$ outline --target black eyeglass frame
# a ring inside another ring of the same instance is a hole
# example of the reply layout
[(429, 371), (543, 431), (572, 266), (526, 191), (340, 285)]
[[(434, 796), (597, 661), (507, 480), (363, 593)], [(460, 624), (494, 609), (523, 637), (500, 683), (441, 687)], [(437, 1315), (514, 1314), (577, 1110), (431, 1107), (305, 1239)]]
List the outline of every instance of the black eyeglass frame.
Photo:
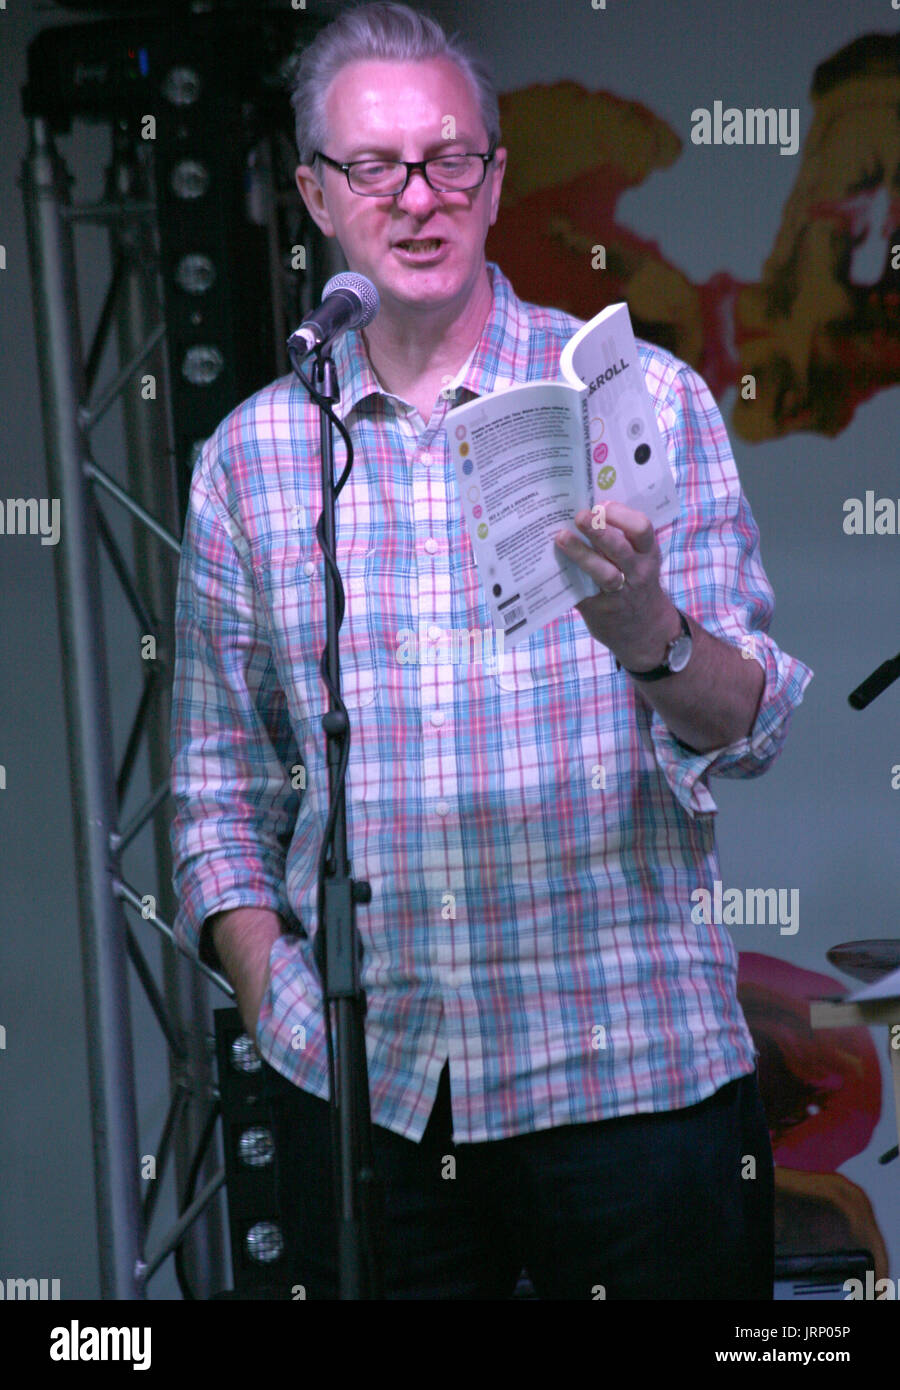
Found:
[[(487, 167), (493, 161), (498, 145), (494, 141), (486, 154), (477, 152), (459, 152), (458, 157), (477, 158), (482, 161), (482, 174), (479, 182), (464, 188), (448, 189), (435, 188), (428, 175), (427, 165), (453, 156), (433, 156), (423, 161), (386, 160), (382, 161), (368, 159), (341, 163), (332, 159), (319, 150), (314, 152), (313, 159), (320, 159), (326, 164), (344, 174), (351, 192), (358, 196), (371, 197), (400, 197), (405, 190), (414, 171), (419, 171), (431, 190), (438, 193), (459, 192), (469, 192), (481, 187), (486, 179)], [(350, 171), (354, 166), (380, 162), (402, 165), (406, 168), (406, 178), (402, 186), (392, 193), (372, 192), (361, 192), (350, 184)]]

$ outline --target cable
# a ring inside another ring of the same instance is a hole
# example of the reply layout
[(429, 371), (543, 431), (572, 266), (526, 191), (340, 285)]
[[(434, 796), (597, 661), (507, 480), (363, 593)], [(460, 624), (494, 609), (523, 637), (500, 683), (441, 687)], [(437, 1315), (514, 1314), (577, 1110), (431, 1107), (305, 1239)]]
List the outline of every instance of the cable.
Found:
[[(337, 499), (351, 472), (354, 454), (352, 440), (343, 422), (334, 412), (331, 402), (318, 391), (303, 371), (301, 361), (304, 355), (295, 344), (287, 350), (293, 370), (310, 397), (320, 408), (335, 427), (343, 440), (347, 455), (346, 462), (337, 484), (333, 488), (333, 497)], [(314, 950), (323, 983), (327, 977), (327, 940), (324, 928), (324, 886), (339, 797), (334, 795), (326, 822), (318, 864), (317, 894), (318, 930)], [(336, 1153), (338, 1144), (337, 1121), (335, 1054), (330, 1001), (325, 998), (323, 988), (323, 1014), (326, 1038), (332, 1149)], [(345, 728), (341, 743), (341, 755), (336, 778), (336, 793), (343, 790), (349, 758), (350, 726), (345, 705), (328, 678), (326, 646), (320, 659), (320, 674), (339, 711), (345, 715)], [(327, 549), (323, 532), (323, 512), (316, 523), (316, 533), (326, 564), (336, 578), (337, 611), (337, 628), (341, 627), (345, 611), (344, 588), (335, 557)], [(339, 1193), (335, 1190), (335, 1208), (339, 1212)]]

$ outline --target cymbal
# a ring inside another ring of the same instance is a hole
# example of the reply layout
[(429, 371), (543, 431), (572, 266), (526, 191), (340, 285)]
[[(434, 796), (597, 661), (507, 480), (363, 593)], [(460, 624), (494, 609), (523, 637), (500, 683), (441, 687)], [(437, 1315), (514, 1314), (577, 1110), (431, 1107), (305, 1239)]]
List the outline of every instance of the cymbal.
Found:
[(829, 962), (847, 974), (865, 983), (874, 983), (891, 972), (900, 968), (900, 939), (874, 939), (844, 943), (830, 948), (826, 953)]

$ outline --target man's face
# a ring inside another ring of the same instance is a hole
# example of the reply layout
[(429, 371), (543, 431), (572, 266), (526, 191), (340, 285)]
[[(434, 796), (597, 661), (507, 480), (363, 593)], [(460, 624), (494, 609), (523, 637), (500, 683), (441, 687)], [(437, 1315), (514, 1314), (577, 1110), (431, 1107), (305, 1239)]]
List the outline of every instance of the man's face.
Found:
[[(319, 163), (321, 186), (308, 165), (297, 168), (297, 185), (312, 215), (324, 234), (337, 238), (351, 270), (367, 275), (378, 288), (383, 308), (400, 318), (434, 309), (465, 308), (483, 272), (485, 238), (497, 215), (506, 151), (499, 148), (480, 188), (458, 192), (434, 192), (417, 171), (401, 195), (370, 197), (351, 192), (344, 173)], [(340, 163), (367, 158), (388, 158), (417, 161), (447, 153), (487, 153), (488, 140), (475, 97), (462, 71), (451, 60), (435, 59), (421, 62), (361, 61), (343, 67), (328, 89), (325, 106), (328, 135), (323, 153)]]

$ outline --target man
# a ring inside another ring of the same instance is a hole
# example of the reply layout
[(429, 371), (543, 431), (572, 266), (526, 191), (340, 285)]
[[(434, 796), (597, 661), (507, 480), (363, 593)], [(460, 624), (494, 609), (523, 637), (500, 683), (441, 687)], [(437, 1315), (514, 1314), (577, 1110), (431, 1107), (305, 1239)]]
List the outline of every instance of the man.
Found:
[[(372, 884), (372, 903), (359, 909), (375, 1157), (386, 1191), (386, 1295), (404, 1298), (508, 1298), (524, 1265), (540, 1298), (772, 1297), (772, 1161), (749, 1032), (735, 996), (736, 948), (724, 928), (691, 922), (692, 892), (718, 875), (708, 774), (758, 776), (777, 754), (811, 673), (767, 637), (773, 602), (721, 419), (703, 383), (688, 367), (646, 343), (639, 348), (678, 484), (683, 513), (665, 532), (665, 559), (647, 517), (610, 504), (602, 531), (583, 513), (565, 548), (603, 589), (494, 666), (399, 662), (402, 631), (470, 631), (489, 622), (454, 480), (444, 421), (449, 406), (521, 380), (553, 378), (576, 319), (522, 303), (483, 248), (497, 214), (504, 168), (495, 97), (484, 70), (430, 21), (401, 6), (376, 4), (343, 13), (307, 50), (297, 70), (298, 187), (316, 223), (378, 287), (382, 308), (372, 324), (335, 344), (342, 418), (354, 438), (355, 466), (338, 502), (338, 557), (348, 599), (341, 639), (342, 690), (353, 728), (346, 790), (353, 875)], [(322, 561), (314, 529), (320, 509), (317, 417), (296, 381), (286, 377), (239, 406), (207, 443), (194, 474), (180, 576), (173, 735), (177, 933), (186, 948), (226, 970), (262, 1056), (270, 1097), (289, 1097), (294, 1118), (279, 1135), (281, 1220), (301, 1252), (283, 1279), (303, 1283), (307, 1297), (337, 1296), (321, 993), (314, 963), (317, 861), (327, 804), (319, 662), (325, 631)], [(635, 675), (662, 666), (686, 626), (691, 639), (688, 665), (648, 682)]]

